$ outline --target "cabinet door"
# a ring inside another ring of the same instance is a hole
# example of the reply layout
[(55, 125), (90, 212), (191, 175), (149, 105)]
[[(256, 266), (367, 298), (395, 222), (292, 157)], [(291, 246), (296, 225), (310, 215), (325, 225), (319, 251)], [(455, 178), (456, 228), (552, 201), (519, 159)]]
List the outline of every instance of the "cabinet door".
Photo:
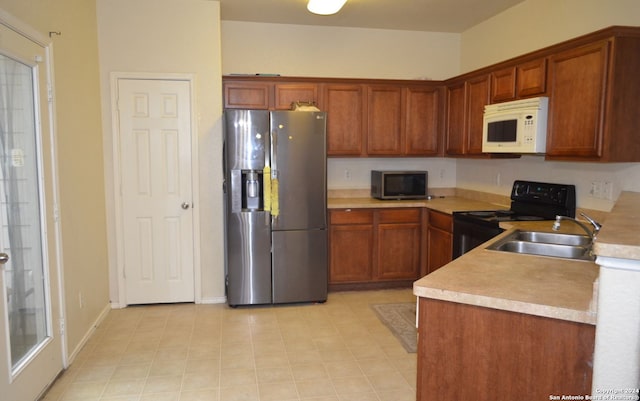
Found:
[(602, 156), (602, 143), (604, 104), (606, 92), (607, 66), (610, 45), (608, 41), (603, 41), (597, 43), (559, 53), (551, 57), (549, 63), (549, 92), (550, 98), (548, 123), (547, 156), (570, 157), (579, 157), (596, 159)]
[(452, 234), (443, 230), (432, 227), (428, 227), (428, 243), (427, 247), (428, 253), (427, 270), (427, 274), (434, 271), (448, 263), (452, 260)]
[(449, 263), (452, 259), (452, 216), (447, 214), (431, 210), (428, 211), (427, 249), (428, 254), (427, 261), (427, 274)]
[(404, 154), (409, 155), (435, 156), (440, 154), (440, 140), (441, 136), (440, 117), (440, 105), (441, 91), (437, 88), (414, 88), (410, 87), (405, 90), (406, 107), (405, 118), (405, 139)]
[(329, 215), (329, 283), (360, 282), (368, 282), (372, 280), (374, 232), (373, 225), (373, 211), (365, 209), (355, 210), (348, 209), (344, 210), (330, 210)]
[(224, 108), (257, 109), (269, 109), (270, 101), (270, 94), (273, 86), (271, 84), (263, 83), (233, 82), (228, 82), (224, 84)]
[(479, 77), (471, 79), (467, 81), (467, 104), (465, 120), (466, 120), (466, 154), (477, 155), (482, 154), (482, 138), (483, 124), (484, 106), (489, 104), (490, 86), (490, 75), (484, 75)]
[(330, 240), (329, 275), (329, 283), (354, 282), (367, 282), (372, 280), (373, 226), (362, 224), (360, 225), (334, 225), (330, 226), (329, 236)]
[(401, 135), (404, 123), (403, 119), (402, 92), (402, 88), (398, 86), (390, 86), (377, 85), (367, 87), (367, 155), (400, 155), (402, 151), (403, 147)]
[(546, 72), (547, 62), (546, 58), (535, 60), (521, 64), (516, 67), (516, 92), (518, 97), (539, 96), (544, 95), (546, 91)]
[(327, 121), (327, 154), (337, 156), (361, 156), (364, 152), (363, 142), (364, 124), (363, 102), (364, 92), (361, 85), (334, 85), (330, 84), (326, 86), (323, 94), (322, 109), (328, 112)]
[(447, 87), (447, 112), (446, 135), (446, 153), (449, 155), (463, 155), (465, 151), (465, 141), (464, 137), (465, 131), (465, 83), (463, 82)]
[(404, 209), (380, 210), (377, 213), (376, 236), (377, 251), (376, 258), (376, 279), (383, 280), (417, 279), (420, 271), (421, 218), (421, 211), (417, 208)]
[(318, 84), (308, 83), (292, 83), (290, 84), (275, 84), (274, 88), (275, 104), (274, 103), (275, 109), (284, 110), (290, 110), (293, 102), (300, 102), (318, 104), (319, 94)]
[(419, 274), (420, 262), (420, 231), (421, 225), (417, 223), (392, 223), (388, 224), (379, 224), (377, 227), (378, 251), (377, 256), (377, 279), (382, 280), (409, 279), (417, 279)]
[(516, 67), (508, 67), (491, 73), (491, 103), (513, 100), (516, 98)]

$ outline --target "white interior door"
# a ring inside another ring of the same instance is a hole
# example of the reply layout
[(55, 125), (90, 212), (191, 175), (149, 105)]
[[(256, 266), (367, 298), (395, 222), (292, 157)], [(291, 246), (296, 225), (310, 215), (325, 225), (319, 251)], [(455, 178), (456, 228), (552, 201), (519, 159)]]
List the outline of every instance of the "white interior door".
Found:
[(191, 151), (191, 108), (190, 85), (189, 81), (171, 80), (118, 79), (118, 100), (120, 155), (120, 173), (122, 189), (122, 211), (123, 221), (124, 275), (127, 304), (186, 302), (194, 302), (194, 268)]
[(54, 379), (64, 366), (61, 336), (58, 326), (60, 315), (55, 231), (54, 210), (54, 180), (49, 115), (48, 86), (48, 60), (45, 48), (6, 26), (0, 20), (0, 251), (5, 263), (0, 266), (0, 397), (4, 400), (34, 400)]

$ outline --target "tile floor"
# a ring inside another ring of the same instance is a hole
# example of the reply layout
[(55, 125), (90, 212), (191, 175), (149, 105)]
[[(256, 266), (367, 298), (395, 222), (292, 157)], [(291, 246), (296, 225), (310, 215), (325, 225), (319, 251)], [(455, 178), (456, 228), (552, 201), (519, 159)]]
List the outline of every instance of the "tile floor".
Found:
[(407, 353), (396, 339), (372, 312), (369, 304), (416, 301), (410, 289), (330, 293), (326, 304), (244, 308), (232, 309), (225, 305), (196, 305), (192, 304), (137, 306), (112, 311), (69, 368), (54, 384), (45, 397), (45, 401), (75, 400), (90, 401), (194, 401), (404, 401), (415, 400), (416, 354)]

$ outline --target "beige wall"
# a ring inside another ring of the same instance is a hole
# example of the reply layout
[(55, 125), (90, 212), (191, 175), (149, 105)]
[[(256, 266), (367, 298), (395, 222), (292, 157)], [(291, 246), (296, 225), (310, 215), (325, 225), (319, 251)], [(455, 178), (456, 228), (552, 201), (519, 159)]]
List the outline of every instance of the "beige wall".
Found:
[(461, 47), (461, 71), (465, 72), (497, 62), (603, 28), (613, 25), (627, 25), (636, 26), (640, 25), (640, 1), (636, 0), (527, 0), (496, 16), (463, 32)]
[[(64, 295), (66, 299), (67, 345), (69, 353), (74, 353), (101, 314), (109, 304), (104, 185), (102, 150), (102, 132), (100, 110), (100, 91), (98, 77), (98, 60), (95, 6), (94, 2), (82, 0), (60, 0), (55, 2), (43, 0), (3, 0), (0, 7), (47, 37), (49, 31), (60, 31), (61, 36), (53, 36), (56, 129), (60, 191), (60, 206), (63, 252)], [(80, 293), (83, 299), (82, 309), (79, 301)]]
[[(110, 224), (114, 221), (114, 201), (113, 174), (114, 170), (112, 144), (110, 74), (116, 72), (167, 73), (193, 74), (195, 78), (195, 111), (198, 117), (196, 132), (199, 148), (199, 199), (193, 200), (200, 216), (200, 249), (201, 265), (195, 268), (201, 270), (201, 293), (203, 302), (224, 302), (224, 282), (222, 189), (222, 137), (221, 128), (222, 100), (220, 56), (219, 5), (218, 1), (196, 0), (97, 0), (97, 6), (103, 112), (105, 171), (107, 184), (108, 214)], [(119, 298), (116, 271), (116, 243), (114, 225), (109, 224), (109, 249), (111, 292), (111, 300), (117, 303)]]
[[(469, 71), (612, 25), (625, 25), (640, 26), (640, 0), (527, 0), (484, 22), (462, 33), (461, 71)], [(460, 187), (504, 194), (508, 194), (514, 179), (525, 179), (576, 184), (578, 203), (579, 207), (609, 211), (621, 190), (640, 192), (640, 163), (583, 163), (547, 162), (541, 157), (528, 156), (515, 160), (458, 160), (456, 183)], [(592, 197), (589, 192), (593, 181), (612, 182), (614, 189), (614, 200), (605, 200)]]
[(451, 71), (457, 71), (459, 60), (459, 35), (446, 33), (310, 26), (222, 21), (222, 70), (224, 74), (239, 73), (275, 73), (291, 76), (345, 77), (403, 79), (444, 79), (451, 76)]

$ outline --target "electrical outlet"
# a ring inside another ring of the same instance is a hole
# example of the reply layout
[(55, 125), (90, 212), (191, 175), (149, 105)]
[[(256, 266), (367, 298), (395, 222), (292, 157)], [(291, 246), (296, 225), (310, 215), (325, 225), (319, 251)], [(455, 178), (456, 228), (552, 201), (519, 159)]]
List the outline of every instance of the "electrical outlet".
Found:
[(592, 197), (600, 199), (603, 198), (603, 183), (600, 181), (592, 181), (591, 184), (591, 188), (589, 192)]
[(344, 172), (344, 178), (347, 180), (351, 180), (351, 173), (349, 169), (345, 169)]
[(613, 183), (610, 181), (605, 181), (603, 185), (602, 194), (603, 198), (609, 200), (613, 200)]

